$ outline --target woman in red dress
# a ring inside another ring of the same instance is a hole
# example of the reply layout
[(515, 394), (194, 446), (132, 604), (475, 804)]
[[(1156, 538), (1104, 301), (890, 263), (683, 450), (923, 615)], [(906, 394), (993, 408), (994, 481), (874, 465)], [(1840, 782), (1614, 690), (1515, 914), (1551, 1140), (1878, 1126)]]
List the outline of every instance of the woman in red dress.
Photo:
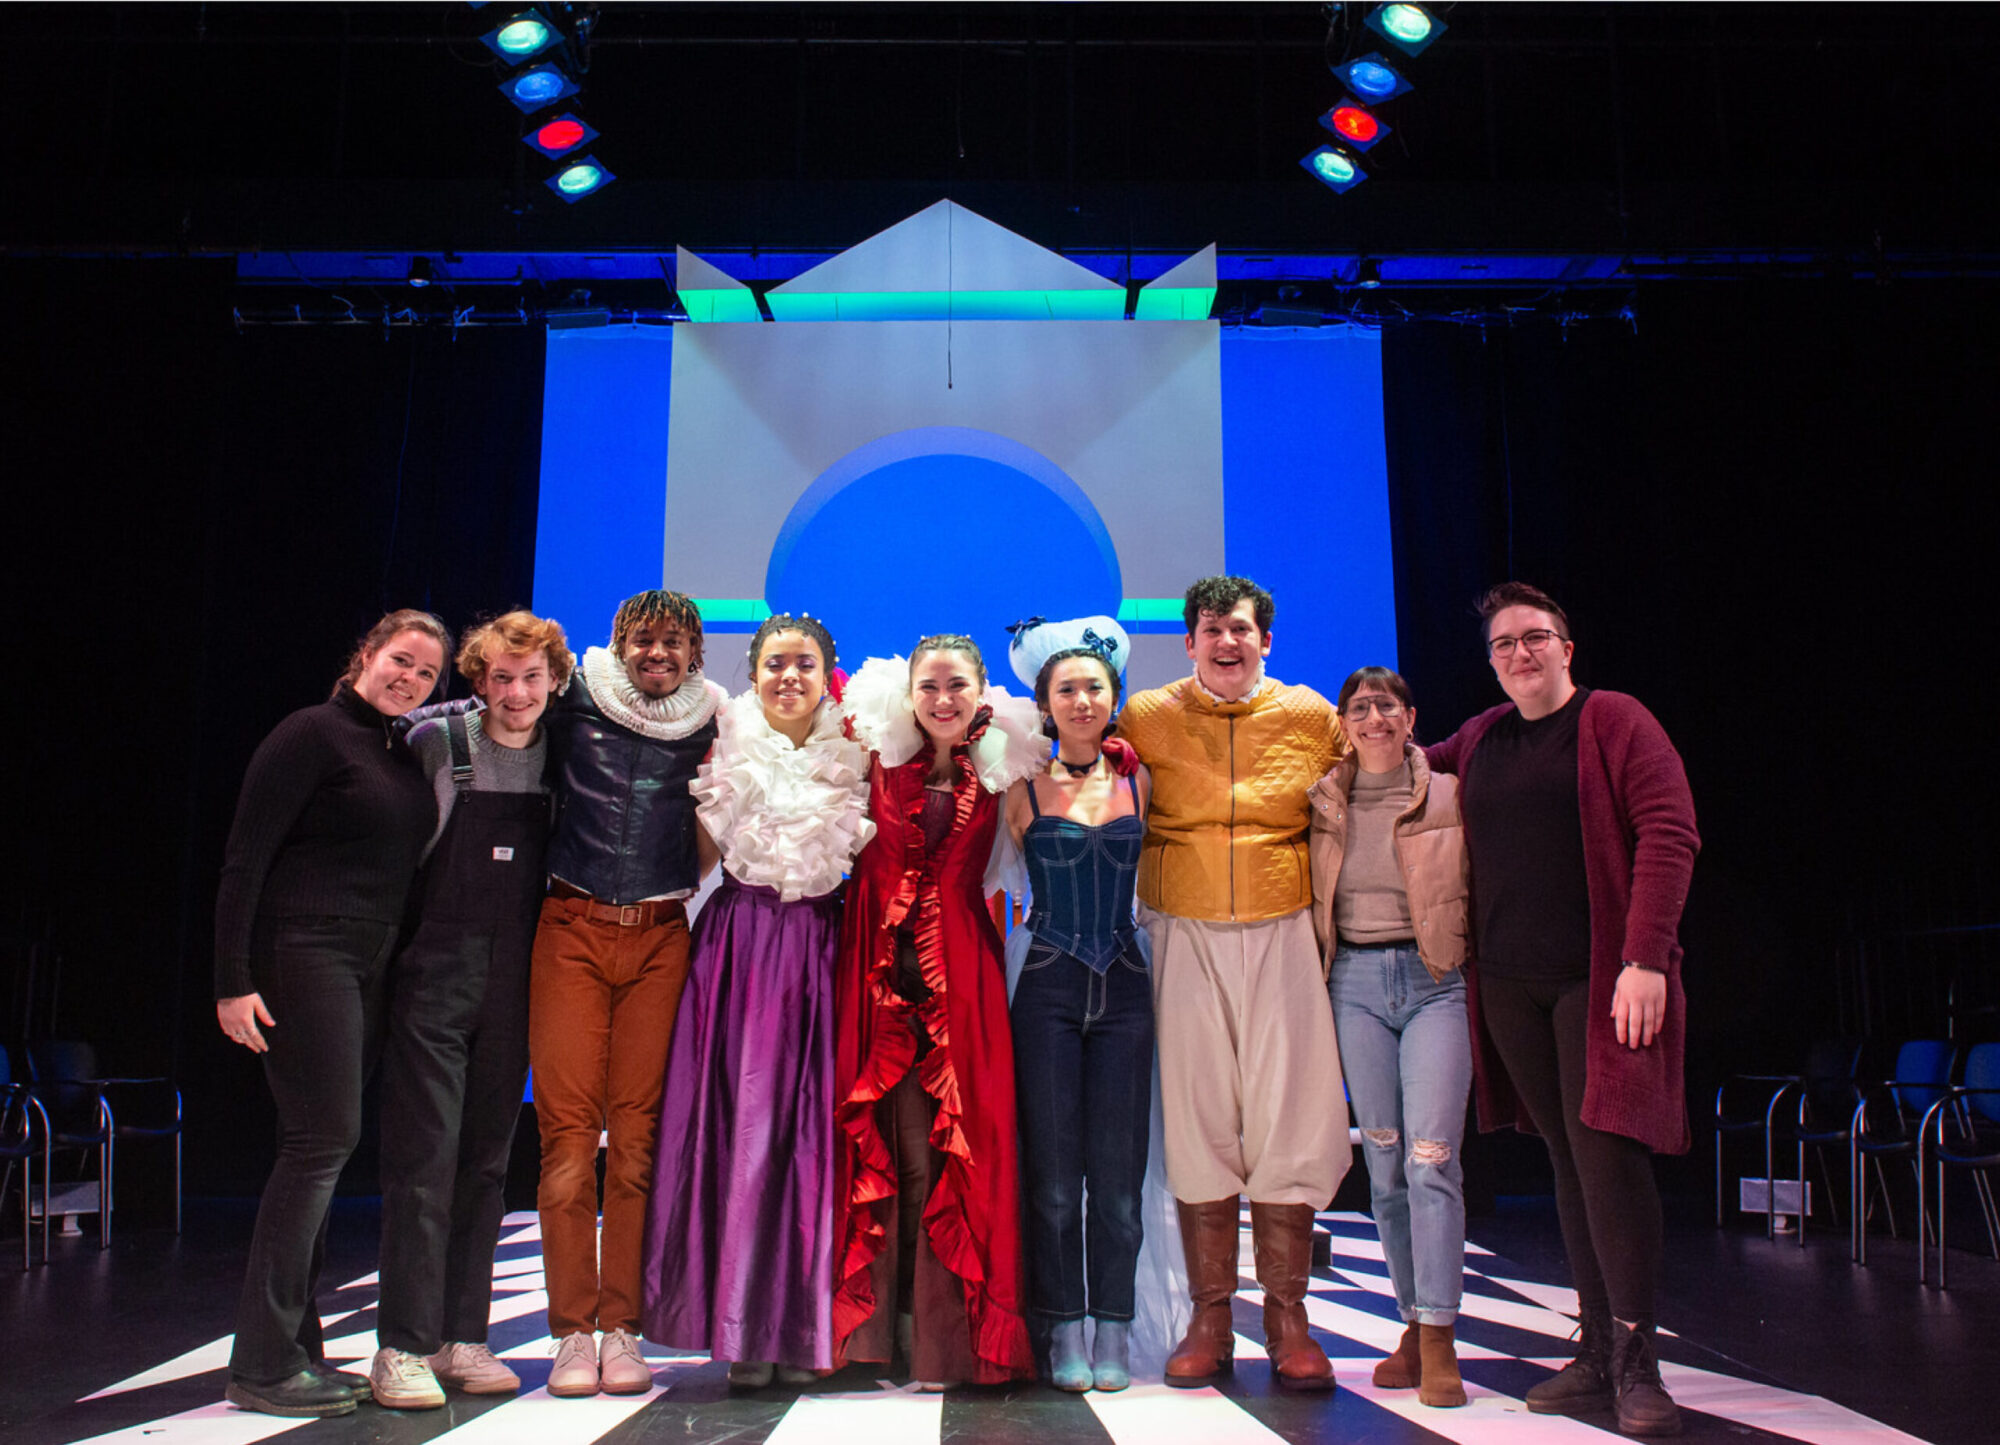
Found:
[(1010, 783), (1041, 766), (1046, 752), (1033, 703), (987, 687), (983, 660), (971, 638), (946, 634), (921, 640), (909, 661), (871, 659), (850, 682), (843, 704), (856, 738), (870, 749), (870, 811), (876, 835), (856, 859), (849, 888), (836, 985), (836, 1211), (842, 1211), (832, 1310), (838, 1361), (889, 1362), (899, 1354), (925, 1389), (1035, 1377), (1024, 1314), (1013, 1060), (999, 936), (987, 904), (1001, 801)]

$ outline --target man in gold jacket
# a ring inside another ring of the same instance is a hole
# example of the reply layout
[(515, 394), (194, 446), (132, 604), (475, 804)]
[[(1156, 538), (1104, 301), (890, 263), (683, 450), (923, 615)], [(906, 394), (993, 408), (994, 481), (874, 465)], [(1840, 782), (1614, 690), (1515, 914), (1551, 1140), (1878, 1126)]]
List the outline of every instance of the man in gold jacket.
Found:
[(1188, 1332), (1167, 1363), (1168, 1384), (1194, 1386), (1231, 1367), (1241, 1194), (1250, 1195), (1257, 1278), (1264, 1291), (1267, 1351), (1280, 1382), (1302, 1389), (1332, 1388), (1332, 1366), (1309, 1333), (1303, 1304), (1309, 1277), (1314, 1212), (1328, 1204), (1352, 1158), (1332, 1015), (1311, 920), (1307, 790), (1348, 748), (1333, 706), (1313, 690), (1264, 677), (1275, 605), (1269, 593), (1247, 579), (1222, 575), (1198, 581), (1187, 591), (1184, 612), (1193, 676), (1131, 698), (1118, 725), (1152, 772), (1152, 796), (1138, 882), (1143, 921), (1151, 936), (1168, 1173), (1179, 1211), (1194, 1310)]

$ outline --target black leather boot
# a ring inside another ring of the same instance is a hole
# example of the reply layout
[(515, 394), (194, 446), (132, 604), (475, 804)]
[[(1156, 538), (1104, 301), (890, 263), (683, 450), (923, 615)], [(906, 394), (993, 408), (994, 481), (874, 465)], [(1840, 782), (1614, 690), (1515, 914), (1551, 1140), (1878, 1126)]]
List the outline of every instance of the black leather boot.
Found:
[(1535, 1413), (1570, 1415), (1584, 1414), (1611, 1408), (1614, 1402), (1612, 1367), (1612, 1321), (1608, 1308), (1600, 1312), (1586, 1308), (1580, 1320), (1581, 1332), (1576, 1357), (1554, 1376), (1529, 1389), (1524, 1398), (1528, 1410)]
[(239, 1408), (282, 1417), (321, 1417), (348, 1414), (355, 1410), (356, 1400), (345, 1385), (326, 1380), (310, 1369), (304, 1369), (282, 1381), (270, 1384), (255, 1384), (231, 1379), (225, 1390), (226, 1399)]
[(1641, 1436), (1668, 1436), (1681, 1434), (1680, 1411), (1664, 1388), (1658, 1368), (1653, 1327), (1646, 1325), (1628, 1327), (1619, 1322), (1614, 1325), (1614, 1354), (1612, 1372), (1615, 1386), (1617, 1425), (1622, 1433)]

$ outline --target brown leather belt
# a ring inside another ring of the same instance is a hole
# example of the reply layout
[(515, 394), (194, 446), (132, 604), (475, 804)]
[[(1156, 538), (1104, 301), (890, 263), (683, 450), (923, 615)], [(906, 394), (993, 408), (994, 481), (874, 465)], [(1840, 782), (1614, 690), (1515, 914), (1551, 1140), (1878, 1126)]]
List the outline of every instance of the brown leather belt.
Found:
[(657, 900), (621, 905), (602, 902), (586, 892), (559, 879), (551, 880), (550, 898), (565, 905), (572, 913), (592, 921), (623, 927), (648, 927), (685, 918), (684, 900)]

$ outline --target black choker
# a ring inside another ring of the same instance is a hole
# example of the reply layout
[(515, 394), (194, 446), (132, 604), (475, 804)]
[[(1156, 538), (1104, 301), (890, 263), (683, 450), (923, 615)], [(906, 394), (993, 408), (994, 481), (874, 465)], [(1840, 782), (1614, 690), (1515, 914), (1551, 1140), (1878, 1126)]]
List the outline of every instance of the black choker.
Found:
[(1101, 751), (1085, 764), (1073, 764), (1059, 755), (1055, 756), (1055, 762), (1065, 769), (1072, 778), (1082, 777), (1092, 771), (1102, 756)]

